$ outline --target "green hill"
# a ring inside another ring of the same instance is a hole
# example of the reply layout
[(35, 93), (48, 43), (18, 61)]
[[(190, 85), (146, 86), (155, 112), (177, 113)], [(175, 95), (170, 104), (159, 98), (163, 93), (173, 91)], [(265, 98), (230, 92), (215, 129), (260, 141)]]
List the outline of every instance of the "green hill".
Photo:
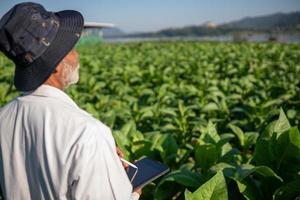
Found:
[(174, 28), (164, 29), (157, 32), (138, 33), (125, 35), (125, 37), (164, 37), (187, 36), (214, 36), (230, 34), (238, 32), (279, 32), (300, 33), (300, 11), (297, 12), (287, 13), (279, 13), (270, 15), (254, 17), (247, 17), (240, 20), (235, 21), (218, 25), (211, 27), (206, 24), (197, 26), (189, 26), (181, 28)]

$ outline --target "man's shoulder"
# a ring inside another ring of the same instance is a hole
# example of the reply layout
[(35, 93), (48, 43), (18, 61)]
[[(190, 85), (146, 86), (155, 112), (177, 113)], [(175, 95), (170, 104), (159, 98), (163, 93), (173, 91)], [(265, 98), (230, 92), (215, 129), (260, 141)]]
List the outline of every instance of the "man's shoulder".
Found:
[(17, 102), (16, 98), (8, 102), (4, 105), (0, 106), (0, 114), (3, 112), (5, 112), (3, 111), (9, 109), (14, 106), (15, 106)]
[(26, 110), (26, 114), (31, 113), (31, 116), (35, 118), (36, 117), (40, 118), (43, 116), (51, 116), (51, 118), (56, 119), (63, 122), (66, 121), (70, 122), (76, 126), (80, 124), (84, 124), (86, 126), (93, 127), (99, 129), (103, 131), (110, 131), (110, 128), (100, 121), (95, 118), (90, 114), (84, 110), (77, 106), (68, 104), (62, 101), (54, 100), (56, 99), (47, 98), (47, 102), (43, 99), (30, 99), (35, 97), (24, 97), (20, 96), (12, 100), (0, 108), (0, 116), (2, 111), (4, 114), (8, 112), (10, 113), (14, 110), (20, 112), (20, 108), (22, 111)]
[[(99, 120), (94, 117), (89, 113), (79, 107), (75, 108), (70, 107), (66, 106), (67, 107), (63, 107), (63, 109), (59, 111), (56, 108), (56, 113), (57, 117), (60, 117), (62, 112), (64, 116), (61, 118), (69, 121), (68, 125), (69, 124), (74, 124), (74, 128), (81, 132), (81, 136), (82, 136), (81, 140), (83, 143), (83, 141), (87, 142), (86, 140), (94, 142), (100, 139), (101, 140), (105, 139), (109, 141), (109, 143), (113, 144), (113, 138), (111, 133), (111, 129), (105, 124)], [(96, 140), (94, 141), (91, 140)]]
[(86, 121), (88, 120), (92, 120), (93, 122), (92, 116), (91, 116), (80, 108), (77, 105), (68, 103), (59, 99), (58, 99), (51, 97), (42, 97), (30, 95), (22, 97), (22, 96), (16, 98), (16, 100), (20, 106), (25, 108), (26, 109), (32, 110), (42, 115), (46, 113), (54, 117), (57, 117), (61, 119), (68, 118), (66, 119), (71, 120), (73, 119)]

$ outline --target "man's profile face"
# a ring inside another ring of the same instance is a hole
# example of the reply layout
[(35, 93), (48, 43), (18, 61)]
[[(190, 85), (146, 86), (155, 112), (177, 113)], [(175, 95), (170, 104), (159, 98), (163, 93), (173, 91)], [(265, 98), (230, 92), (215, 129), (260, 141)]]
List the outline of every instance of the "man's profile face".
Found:
[(79, 70), (80, 66), (79, 61), (79, 56), (76, 50), (74, 49), (72, 49), (62, 61), (62, 69), (61, 73), (62, 77), (61, 77), (64, 87), (65, 88), (66, 88), (71, 85), (77, 83), (79, 79)]
[(72, 49), (67, 55), (64, 59), (64, 63), (65, 61), (68, 65), (75, 66), (75, 67), (79, 65), (79, 57), (78, 52), (74, 49)]

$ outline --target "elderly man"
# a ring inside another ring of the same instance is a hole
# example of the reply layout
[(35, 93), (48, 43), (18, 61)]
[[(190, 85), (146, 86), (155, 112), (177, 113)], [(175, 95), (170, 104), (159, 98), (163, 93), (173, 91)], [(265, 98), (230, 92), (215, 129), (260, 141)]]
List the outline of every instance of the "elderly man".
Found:
[(0, 109), (0, 180), (2, 193), (6, 199), (94, 199), (105, 200), (116, 199), (121, 200), (138, 199), (141, 191), (132, 191), (132, 186), (120, 160), (121, 152), (117, 150), (111, 131), (108, 127), (77, 106), (75, 102), (62, 91), (69, 86), (77, 82), (79, 77), (78, 73), (79, 63), (77, 52), (73, 49), (81, 34), (83, 27), (83, 17), (79, 12), (70, 10), (58, 12), (48, 12), (41, 5), (33, 3), (22, 3), (15, 6), (3, 16), (0, 22), (0, 50), (16, 64), (14, 83), (16, 87), (23, 94)]

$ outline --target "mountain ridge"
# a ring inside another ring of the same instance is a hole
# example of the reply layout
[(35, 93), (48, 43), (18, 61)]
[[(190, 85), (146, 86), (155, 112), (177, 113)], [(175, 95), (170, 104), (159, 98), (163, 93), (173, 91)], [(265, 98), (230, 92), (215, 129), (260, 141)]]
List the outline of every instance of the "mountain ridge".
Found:
[[(121, 31), (122, 34), (111, 36), (114, 37), (165, 37), (188, 36), (214, 36), (231, 34), (239, 32), (268, 32), (266, 33), (275, 32), (296, 32), (300, 33), (300, 11), (293, 11), (295, 12), (285, 13), (279, 12), (271, 14), (259, 16), (247, 17), (229, 22), (220, 24), (215, 24), (212, 22), (207, 22), (201, 25), (191, 25), (182, 27), (178, 27), (168, 28), (153, 32), (145, 32), (131, 33), (127, 34)], [(108, 34), (106, 37), (110, 37)]]

